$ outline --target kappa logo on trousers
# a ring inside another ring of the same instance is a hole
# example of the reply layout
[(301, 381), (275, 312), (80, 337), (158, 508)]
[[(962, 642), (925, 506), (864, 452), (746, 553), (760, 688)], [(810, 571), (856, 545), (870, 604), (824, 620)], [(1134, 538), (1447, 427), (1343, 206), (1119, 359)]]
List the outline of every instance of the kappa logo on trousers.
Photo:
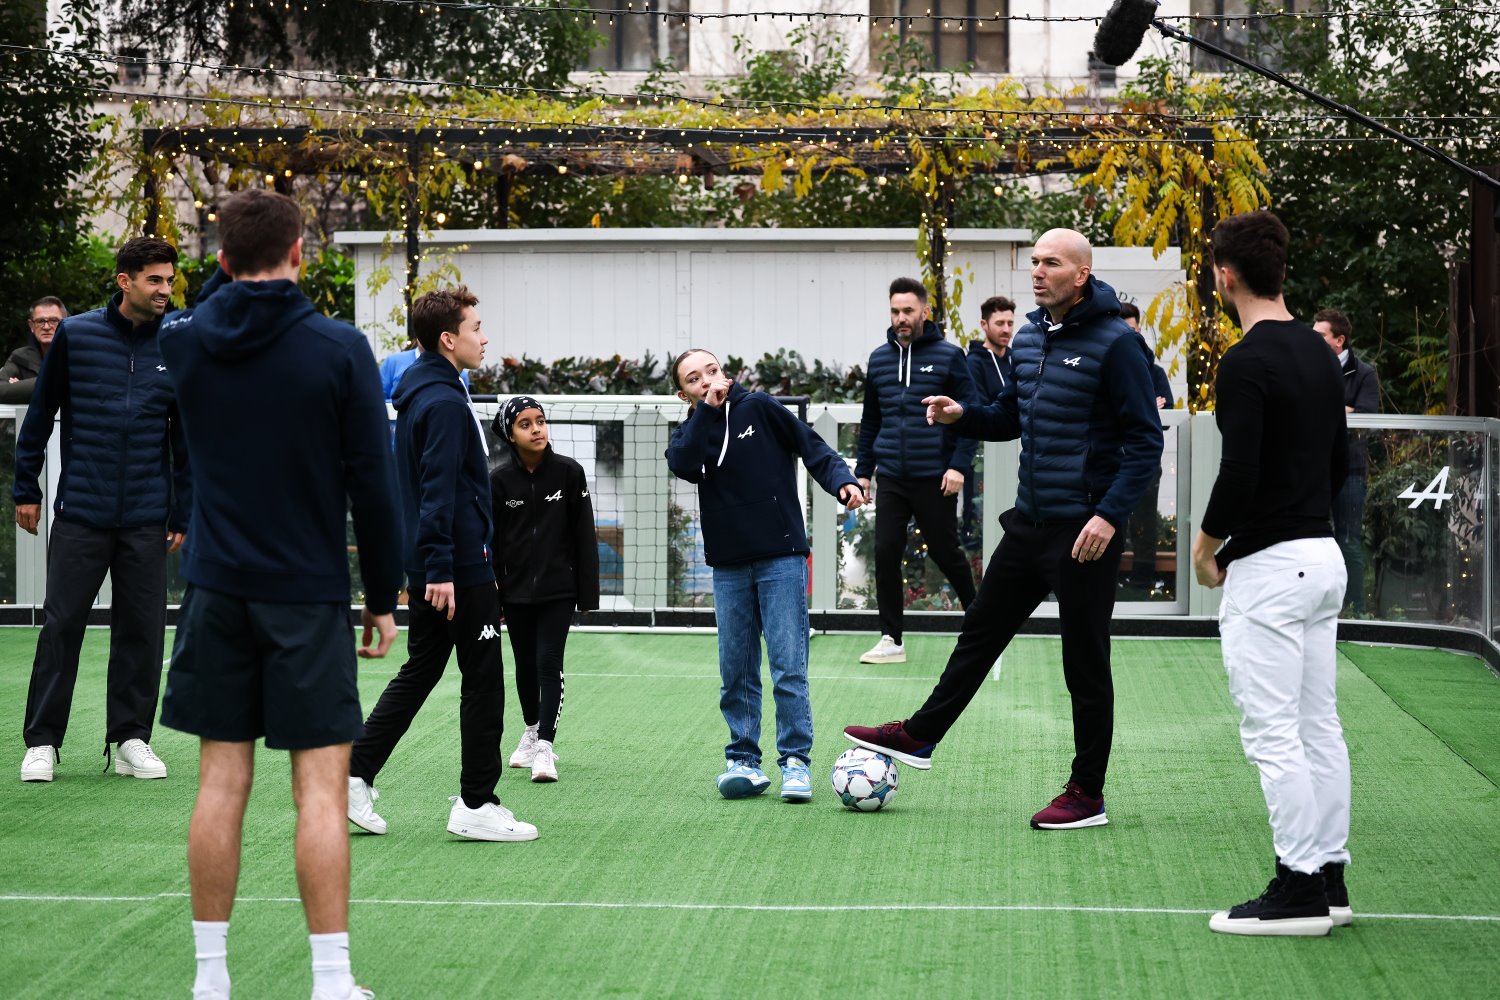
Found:
[(478, 641), (482, 641), (490, 639), (494, 639), (499, 637), (499, 633), (494, 626), (487, 624), (481, 630), (478, 637)]

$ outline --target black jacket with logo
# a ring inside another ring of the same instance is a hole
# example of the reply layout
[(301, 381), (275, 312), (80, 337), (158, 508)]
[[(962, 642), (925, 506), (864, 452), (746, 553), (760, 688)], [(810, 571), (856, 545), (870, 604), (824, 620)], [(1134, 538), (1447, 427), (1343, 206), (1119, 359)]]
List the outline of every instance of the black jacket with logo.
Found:
[(502, 604), (530, 604), (572, 598), (580, 612), (599, 608), (599, 566), (596, 529), (589, 490), (582, 467), (574, 459), (555, 453), (549, 445), (536, 471), (528, 471), (512, 446), (504, 448), (490, 478), (494, 526), (493, 549)]

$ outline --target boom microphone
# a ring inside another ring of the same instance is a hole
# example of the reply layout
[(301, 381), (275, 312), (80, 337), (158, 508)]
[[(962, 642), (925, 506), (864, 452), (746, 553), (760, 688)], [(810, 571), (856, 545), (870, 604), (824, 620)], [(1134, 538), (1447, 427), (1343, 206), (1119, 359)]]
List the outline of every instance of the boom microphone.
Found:
[(1094, 54), (1097, 59), (1110, 66), (1119, 66), (1129, 61), (1140, 47), (1146, 34), (1156, 16), (1159, 5), (1157, 0), (1117, 0), (1101, 21), (1094, 40)]

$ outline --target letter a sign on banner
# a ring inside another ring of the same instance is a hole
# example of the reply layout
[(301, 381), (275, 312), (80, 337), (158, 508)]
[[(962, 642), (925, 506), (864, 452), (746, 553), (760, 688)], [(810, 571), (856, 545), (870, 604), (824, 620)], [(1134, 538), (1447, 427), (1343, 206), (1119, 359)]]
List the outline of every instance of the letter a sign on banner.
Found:
[(1446, 490), (1450, 467), (1445, 466), (1420, 494), (1415, 491), (1415, 482), (1408, 486), (1406, 490), (1398, 495), (1398, 499), (1412, 500), (1408, 508), (1415, 508), (1426, 500), (1433, 500), (1435, 509), (1440, 510), (1444, 501), (1452, 498), (1453, 494)]

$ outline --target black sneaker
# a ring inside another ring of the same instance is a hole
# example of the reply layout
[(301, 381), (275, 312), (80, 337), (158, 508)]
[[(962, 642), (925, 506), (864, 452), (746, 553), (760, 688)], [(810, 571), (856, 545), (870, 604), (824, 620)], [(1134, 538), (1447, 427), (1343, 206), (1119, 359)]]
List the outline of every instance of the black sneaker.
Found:
[(1344, 863), (1327, 862), (1320, 870), (1323, 877), (1330, 915), (1336, 927), (1352, 925), (1352, 912), (1344, 877)]
[(1327, 936), (1331, 931), (1333, 923), (1321, 873), (1304, 874), (1289, 869), (1277, 862), (1276, 874), (1260, 897), (1214, 914), (1209, 921), (1211, 930), (1222, 933), (1259, 936)]

